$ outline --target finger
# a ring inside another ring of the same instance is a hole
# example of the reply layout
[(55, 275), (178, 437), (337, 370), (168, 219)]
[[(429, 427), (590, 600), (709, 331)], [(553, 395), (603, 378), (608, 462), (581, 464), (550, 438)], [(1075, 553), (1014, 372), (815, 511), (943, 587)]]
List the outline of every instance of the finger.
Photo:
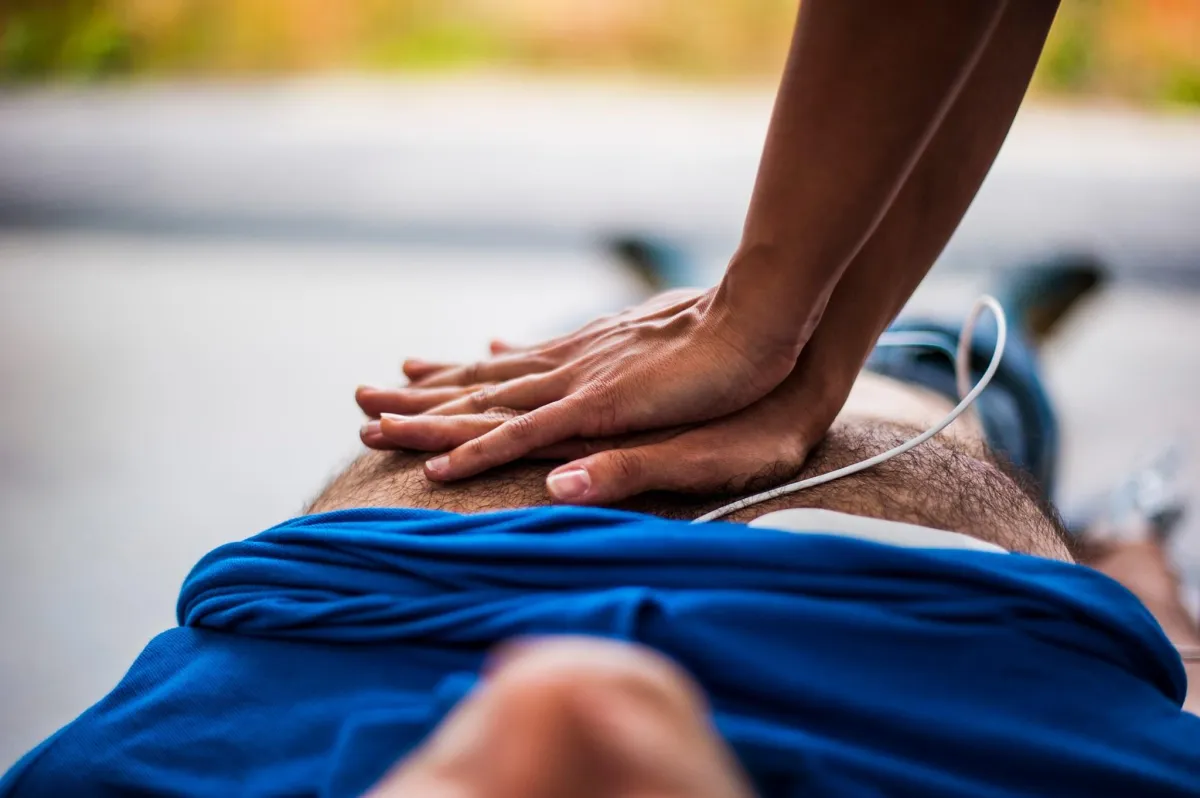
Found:
[(420, 388), (416, 387), (386, 388), (364, 385), (357, 388), (355, 394), (356, 402), (366, 415), (373, 418), (379, 417), (382, 413), (408, 414), (420, 413), (477, 391), (482, 386), (469, 386), (438, 388)]
[(583, 458), (595, 453), (613, 448), (620, 444), (610, 439), (603, 440), (585, 439), (572, 439), (536, 449), (528, 453), (525, 457), (532, 460), (548, 460), (569, 461)]
[(383, 450), (392, 450), (400, 447), (387, 440), (382, 434), (379, 420), (372, 420), (363, 425), (360, 431), (360, 441), (369, 448)]
[(576, 460), (616, 448), (634, 448), (671, 439), (691, 429), (688, 425), (666, 429), (598, 438), (577, 438), (556, 443), (533, 451), (526, 455), (526, 459), (555, 460)]
[(547, 476), (547, 488), (554, 501), (573, 504), (609, 504), (653, 489), (688, 493), (722, 490), (739, 477), (744, 477), (750, 467), (761, 468), (762, 463), (747, 463), (743, 457), (722, 447), (713, 448), (706, 440), (705, 430), (701, 427), (698, 431), (686, 432), (662, 442), (598, 452), (555, 469)]
[(593, 505), (620, 500), (656, 488), (654, 466), (661, 458), (655, 457), (654, 446), (612, 450), (592, 455), (555, 469), (547, 476), (546, 485), (553, 500), (563, 503)]
[[(406, 376), (413, 382), (420, 382), (424, 380), (436, 378), (441, 372), (463, 368), (463, 363), (437, 363), (422, 361), (418, 359), (409, 359), (404, 362), (403, 370)], [(489, 344), (489, 352), (494, 357), (510, 354), (518, 354), (526, 351), (526, 347), (520, 347), (498, 339), (493, 339)], [(439, 381), (435, 379), (435, 384)]]
[(687, 493), (757, 492), (777, 485), (802, 469), (809, 447), (803, 439), (774, 434), (761, 441), (734, 425), (716, 423), (683, 431), (667, 440), (596, 453), (554, 469), (547, 477), (547, 489), (556, 501), (574, 504), (608, 504), (651, 490)]
[(414, 381), (421, 387), (461, 386), (494, 382), (501, 382), (532, 374), (553, 370), (558, 364), (550, 358), (525, 354), (515, 354), (447, 368), (437, 372), (426, 375)]
[(562, 399), (568, 378), (562, 373), (552, 373), (547, 375), (532, 375), (497, 384), (488, 384), (475, 387), (457, 398), (428, 410), (433, 415), (449, 415), (482, 413), (496, 407), (531, 410)]
[[(500, 341), (492, 341), (493, 345), (498, 343), (506, 347), (508, 353), (527, 353), (535, 351), (543, 353), (557, 353), (561, 355), (569, 354), (573, 349), (573, 345), (577, 343), (589, 333), (610, 323), (611, 323), (611, 316), (604, 316), (593, 320), (583, 327), (576, 330), (541, 341), (533, 345), (525, 345), (519, 346)], [(494, 350), (492, 354), (497, 354)]]
[(419, 359), (406, 359), (402, 365), (402, 371), (407, 378), (414, 381), (430, 375), (460, 365), (455, 363), (441, 363), (424, 361)]
[(380, 418), (380, 436), (393, 447), (432, 452), (443, 452), (462, 445), (491, 431), (521, 414), (517, 411), (505, 408), (496, 408), (480, 414), (438, 416), (434, 415), (406, 416), (386, 414)]
[(513, 461), (535, 450), (578, 435), (580, 422), (586, 415), (578, 400), (561, 400), (513, 418), (493, 430), (458, 447), (446, 454), (432, 459), (425, 464), (425, 475), (433, 481), (449, 481), (469, 477), (493, 467)]
[(489, 343), (489, 351), (494, 356), (521, 351), (522, 348), (499, 339), (492, 339)]

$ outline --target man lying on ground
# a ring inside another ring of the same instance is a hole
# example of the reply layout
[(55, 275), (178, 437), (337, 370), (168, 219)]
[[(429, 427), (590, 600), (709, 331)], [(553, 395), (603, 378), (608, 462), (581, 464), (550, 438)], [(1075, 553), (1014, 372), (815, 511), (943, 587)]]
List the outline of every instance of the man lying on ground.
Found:
[[(761, 795), (1196, 795), (1200, 787), (1200, 719), (1183, 710), (1188, 680), (1178, 652), (1141, 601), (1102, 573), (1076, 564), (1057, 518), (986, 445), (979, 426), (964, 418), (945, 436), (860, 474), (742, 510), (723, 524), (686, 523), (730, 498), (646, 493), (617, 509), (544, 506), (547, 465), (522, 461), (462, 483), (430, 483), (418, 455), (370, 451), (337, 476), (304, 516), (206, 555), (186, 580), (177, 606), (180, 626), (153, 639), (114, 691), (22, 760), (0, 783), (0, 795), (358, 795), (375, 785), (407, 795), (514, 795), (740, 794), (748, 783)], [(871, 365), (908, 381), (864, 372), (832, 431), (814, 451), (799, 476), (822, 473), (891, 447), (943, 415), (952, 402), (932, 389), (934, 362), (897, 356)], [(991, 442), (1047, 480), (1043, 452), (1054, 428), (1018, 346), (988, 393), (983, 428), (1017, 425)], [(646, 665), (647, 654), (554, 654), (558, 649), (487, 665), (489, 652), (514, 639), (558, 635), (610, 638), (660, 652), (678, 665)], [(763, 460), (753, 487), (798, 477)], [(701, 770), (670, 777), (671, 790), (654, 781), (689, 755)], [(604, 664), (611, 655), (625, 662), (616, 688)], [(391, 767), (412, 751), (415, 757), (381, 783)], [(691, 679), (708, 699), (706, 714)]]

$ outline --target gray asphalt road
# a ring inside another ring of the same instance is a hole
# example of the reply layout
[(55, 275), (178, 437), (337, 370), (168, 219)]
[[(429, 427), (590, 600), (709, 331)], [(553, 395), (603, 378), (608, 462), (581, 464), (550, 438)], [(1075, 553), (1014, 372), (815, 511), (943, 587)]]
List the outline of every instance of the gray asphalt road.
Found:
[[(727, 252), (739, 231), (770, 109), (770, 91), (471, 80), (384, 83), (347, 79), (234, 86), (149, 86), (0, 92), (0, 222), (217, 232), (257, 237), (522, 247), (575, 245), (614, 229), (668, 232), (698, 247)], [(987, 264), (1050, 248), (1081, 247), (1107, 256), (1118, 268), (1195, 273), (1200, 262), (1200, 116), (1151, 117), (1115, 110), (1030, 108), (1022, 114), (993, 172), (948, 253), (948, 260)]]
[[(0, 100), (0, 632), (0, 767), (107, 692), (150, 636), (172, 624), (177, 588), (193, 561), (218, 543), (247, 536), (296, 512), (356, 447), (352, 385), (390, 380), (402, 354), (461, 357), (478, 354), (489, 335), (533, 340), (636, 297), (639, 290), (588, 243), (607, 229), (671, 230), (719, 264), (744, 203), (767, 108), (762, 96), (589, 88), (496, 88), (317, 86), (6, 94)], [(1195, 122), (1056, 111), (1026, 116), (995, 177), (963, 233), (952, 257), (988, 262), (1062, 241), (1103, 249), (1130, 275), (1172, 264), (1183, 272), (1198, 266), (1195, 215), (1200, 158)], [(1175, 438), (1200, 451), (1200, 297), (1172, 286), (1128, 280), (1088, 304), (1046, 355), (1049, 380), (1064, 417), (1064, 496), (1069, 500), (1102, 489), (1136, 458)], [(988, 279), (977, 271), (949, 270), (921, 288), (916, 307), (960, 314)], [(1200, 531), (1193, 522), (1183, 546), (1190, 562), (1200, 562)]]

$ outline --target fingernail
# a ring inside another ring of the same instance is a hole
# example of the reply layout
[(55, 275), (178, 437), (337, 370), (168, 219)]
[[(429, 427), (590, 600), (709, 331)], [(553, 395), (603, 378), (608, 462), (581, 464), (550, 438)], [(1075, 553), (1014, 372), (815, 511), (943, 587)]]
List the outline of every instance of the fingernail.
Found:
[(381, 432), (380, 425), (380, 421), (376, 420), (372, 420), (363, 425), (360, 431), (360, 434), (365, 437), (379, 435)]
[(448, 455), (443, 455), (433, 458), (426, 462), (426, 469), (434, 475), (439, 475), (443, 473), (448, 469), (450, 459)]
[(396, 421), (396, 422), (408, 420), (409, 416), (392, 413), (381, 413), (379, 417), (383, 420)]
[(591, 485), (591, 480), (587, 471), (581, 468), (576, 468), (550, 474), (547, 479), (547, 487), (552, 496), (557, 499), (566, 501), (580, 498), (586, 494)]
[(386, 390), (385, 388), (378, 386), (366, 384), (361, 384), (357, 386), (357, 391), (382, 391)]

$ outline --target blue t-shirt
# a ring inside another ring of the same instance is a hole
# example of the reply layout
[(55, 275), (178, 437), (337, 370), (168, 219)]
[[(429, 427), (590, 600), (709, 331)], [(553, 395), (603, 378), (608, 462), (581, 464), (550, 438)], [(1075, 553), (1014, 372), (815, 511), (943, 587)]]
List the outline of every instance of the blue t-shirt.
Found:
[(1087, 568), (1017, 554), (901, 548), (827, 535), (798, 535), (731, 524), (692, 525), (602, 509), (542, 508), (473, 516), (418, 510), (356, 510), (299, 518), (206, 555), (187, 578), (178, 603), (179, 626), (153, 639), (114, 691), (18, 763), (0, 783), (0, 796), (204, 795), (357, 796), (424, 737), (471, 687), (488, 648), (512, 636), (572, 633), (637, 641), (672, 656), (706, 688), (717, 726), (763, 796), (1200, 796), (1200, 718), (1181, 711), (1186, 679), (1177, 654), (1141, 603), (1117, 583)]

